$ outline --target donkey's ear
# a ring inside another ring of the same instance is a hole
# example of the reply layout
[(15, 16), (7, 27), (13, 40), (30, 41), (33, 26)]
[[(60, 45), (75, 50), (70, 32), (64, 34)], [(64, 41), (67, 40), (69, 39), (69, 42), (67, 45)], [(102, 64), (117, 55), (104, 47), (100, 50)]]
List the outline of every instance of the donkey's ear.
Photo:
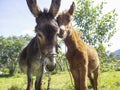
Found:
[(55, 17), (59, 10), (61, 2), (61, 0), (52, 0), (52, 1), (49, 11), (53, 16), (54, 17)]
[(72, 15), (73, 15), (73, 13), (75, 9), (75, 3), (73, 1), (72, 5), (71, 5), (69, 10), (68, 11), (69, 14)]
[(38, 17), (38, 16), (40, 12), (40, 10), (37, 5), (37, 1), (35, 0), (26, 0), (27, 2), (27, 4), (32, 14), (36, 17)]

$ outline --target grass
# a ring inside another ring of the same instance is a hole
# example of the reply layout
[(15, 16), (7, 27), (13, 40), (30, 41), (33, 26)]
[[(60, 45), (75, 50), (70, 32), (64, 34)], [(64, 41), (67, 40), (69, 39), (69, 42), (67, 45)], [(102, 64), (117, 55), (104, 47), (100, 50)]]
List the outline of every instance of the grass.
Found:
[(16, 76), (5, 76), (5, 78), (2, 74), (0, 77), (0, 90), (25, 90), (26, 85), (27, 83), (26, 79), (26, 75), (20, 74), (22, 75), (19, 74), (14, 75)]
[(102, 74), (99, 78), (99, 84), (100, 90), (120, 90), (120, 72), (104, 72), (106, 73), (102, 73)]
[[(0, 90), (25, 90), (27, 83), (26, 75), (24, 74), (17, 74), (14, 76), (4, 75), (0, 75)], [(120, 72), (118, 71), (114, 72), (108, 72), (100, 73), (99, 80), (99, 90), (120, 90)], [(62, 72), (58, 73), (54, 75), (51, 76), (51, 81), (50, 90), (74, 90), (74, 88), (72, 84), (71, 83), (70, 77), (68, 72)], [(47, 86), (47, 84), (48, 78), (44, 75), (42, 82), (43, 86), (42, 85), (43, 90), (46, 90)], [(88, 81), (88, 84), (89, 90), (92, 90), (91, 86), (90, 88), (90, 84)], [(35, 80), (35, 77), (34, 78)]]

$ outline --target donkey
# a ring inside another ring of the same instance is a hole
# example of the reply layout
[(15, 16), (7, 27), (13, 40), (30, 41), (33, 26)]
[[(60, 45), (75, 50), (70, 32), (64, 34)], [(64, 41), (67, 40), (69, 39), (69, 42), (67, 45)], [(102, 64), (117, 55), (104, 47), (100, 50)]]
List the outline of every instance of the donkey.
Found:
[(69, 10), (62, 13), (58, 15), (57, 20), (58, 24), (60, 27), (59, 37), (62, 38), (63, 38), (64, 41), (66, 46), (67, 46), (67, 50), (66, 57), (69, 63), (70, 69), (71, 72), (74, 80), (75, 89), (78, 90), (87, 90), (87, 75), (89, 78), (91, 83), (94, 90), (98, 90), (98, 81), (97, 83), (98, 75), (99, 63), (99, 59), (97, 51), (92, 46), (88, 45), (81, 39), (82, 33), (75, 30), (72, 25), (71, 20), (75, 7), (75, 6), (74, 2), (73, 2)]
[(44, 69), (45, 68), (49, 71), (53, 71), (56, 65), (55, 63), (57, 53), (56, 49), (57, 43), (57, 33), (59, 29), (59, 27), (55, 18), (55, 17), (57, 14), (60, 6), (61, 0), (52, 0), (51, 5), (49, 10), (46, 10), (46, 8), (43, 12), (38, 8), (37, 3), (37, 1), (35, 0), (26, 0), (27, 2), (27, 4), (32, 14), (35, 16), (37, 25), (36, 24), (35, 31), (36, 35), (35, 36), (22, 51), (20, 54), (19, 60), (19, 64), (22, 71), (26, 73), (27, 73), (27, 79), (28, 83), (27, 86), (27, 90), (32, 90), (32, 83), (33, 85), (32, 75), (36, 75), (35, 88), (35, 90), (41, 90), (41, 81)]

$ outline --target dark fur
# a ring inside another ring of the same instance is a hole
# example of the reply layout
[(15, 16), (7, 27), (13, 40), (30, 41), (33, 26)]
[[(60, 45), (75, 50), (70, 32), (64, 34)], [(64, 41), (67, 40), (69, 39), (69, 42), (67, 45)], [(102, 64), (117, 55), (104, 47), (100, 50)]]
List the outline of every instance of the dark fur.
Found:
[(27, 78), (28, 82), (27, 86), (27, 90), (32, 90), (32, 86), (33, 82), (32, 77), (33, 74), (36, 75), (35, 88), (35, 90), (40, 90), (42, 89), (41, 84), (42, 77), (44, 69), (44, 67), (49, 71), (53, 71), (55, 67), (55, 63), (54, 62), (57, 52), (58, 51), (55, 51), (57, 44), (57, 33), (59, 29), (58, 24), (55, 19), (55, 17), (58, 12), (60, 5), (61, 0), (52, 0), (52, 2), (49, 10), (46, 10), (46, 8), (43, 12), (38, 8), (37, 3), (37, 1), (35, 0), (26, 0), (29, 8), (31, 12), (35, 17), (36, 19), (36, 24), (35, 31), (36, 35), (22, 51), (19, 58), (19, 63), (20, 67), (23, 72), (27, 73)]

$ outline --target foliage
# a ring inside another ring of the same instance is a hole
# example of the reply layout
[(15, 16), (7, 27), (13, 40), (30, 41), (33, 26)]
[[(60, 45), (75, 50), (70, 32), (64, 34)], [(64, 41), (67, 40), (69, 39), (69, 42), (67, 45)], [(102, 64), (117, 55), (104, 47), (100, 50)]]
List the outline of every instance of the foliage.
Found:
[(17, 59), (21, 50), (21, 49), (27, 42), (30, 38), (29, 36), (25, 36), (25, 37), (22, 36), (18, 37), (14, 36), (10, 37), (2, 37), (1, 35), (0, 40), (0, 64), (1, 62), (0, 67), (3, 68), (8, 68), (9, 70), (9, 74), (14, 74), (16, 68), (18, 64), (17, 63)]
[(54, 72), (52, 73), (57, 73), (61, 71), (67, 71), (68, 69), (68, 65), (65, 54), (66, 52), (66, 48), (64, 44), (63, 45), (63, 41), (59, 40), (58, 41), (59, 47), (57, 52), (58, 52), (57, 62), (57, 66)]
[(102, 72), (111, 71), (115, 70), (120, 71), (120, 56), (119, 55), (115, 55), (114, 53), (107, 52), (106, 54), (106, 49), (105, 48), (101, 43), (97, 49), (99, 55), (100, 61), (101, 64), (100, 69)]
[(113, 53), (110, 53), (109, 56), (109, 61), (112, 61), (109, 63), (111, 63), (114, 70), (119, 71), (120, 71), (120, 55), (117, 55)]
[(115, 11), (115, 9), (105, 14), (104, 15), (102, 11), (103, 9), (103, 8), (106, 3), (107, 2), (101, 2), (101, 3), (96, 5), (96, 6), (94, 5), (95, 1), (96, 0), (75, 0), (77, 1), (77, 5), (76, 10), (74, 15), (74, 19), (76, 23), (76, 24), (80, 31), (82, 31), (84, 35), (83, 34), (83, 39), (88, 43), (91, 45), (97, 46), (101, 43), (105, 43), (109, 41), (112, 36), (113, 36), (116, 31), (115, 24), (116, 26), (117, 14)]
[[(105, 50), (106, 50), (104, 46), (101, 44), (100, 44), (98, 48), (95, 49), (97, 49), (100, 61), (100, 65), (101, 63), (100, 67), (101, 71), (108, 71), (108, 66), (106, 66), (106, 63), (108, 63), (107, 60), (108, 62), (108, 55), (107, 55)], [(107, 65), (108, 65), (109, 64), (107, 64)]]

